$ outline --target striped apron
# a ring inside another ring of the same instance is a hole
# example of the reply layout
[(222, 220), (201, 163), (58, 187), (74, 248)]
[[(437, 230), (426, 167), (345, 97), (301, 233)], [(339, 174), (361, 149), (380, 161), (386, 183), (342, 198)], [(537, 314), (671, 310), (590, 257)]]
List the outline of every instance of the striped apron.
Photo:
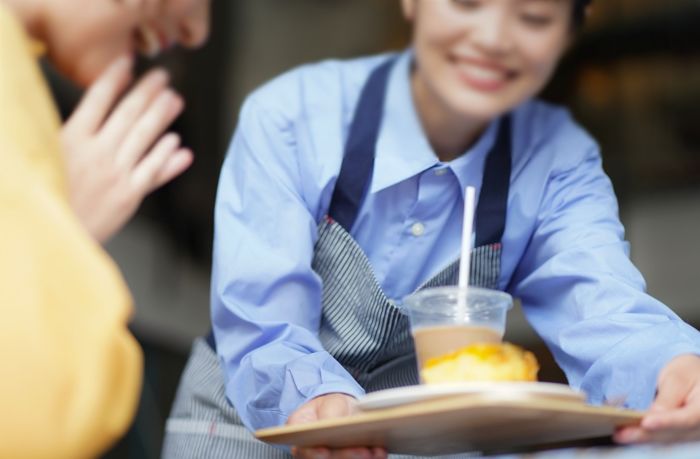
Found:
[[(352, 122), (341, 169), (327, 216), (319, 225), (312, 266), (323, 282), (322, 317), (319, 337), (325, 349), (369, 392), (418, 383), (416, 359), (407, 316), (398, 305), (384, 294), (362, 249), (350, 234), (374, 167), (374, 150), (382, 116), (388, 75), (393, 63), (393, 58), (374, 70), (365, 84)], [(244, 426), (234, 407), (226, 400), (223, 375), (215, 349), (215, 343), (211, 334), (207, 339), (197, 338), (182, 377), (166, 430), (162, 457), (167, 459), (194, 458), (262, 459), (291, 457), (286, 450), (260, 442)], [(511, 165), (511, 144), (510, 117), (505, 117), (501, 122), (497, 139), (485, 162), (484, 178), (476, 213), (476, 247), (472, 254), (470, 280), (472, 285), (497, 289), (500, 274), (501, 240), (504, 231)], [(457, 284), (459, 263), (458, 258), (419, 288)], [(451, 457), (468, 457), (472, 454)], [(390, 455), (396, 459), (404, 456)]]

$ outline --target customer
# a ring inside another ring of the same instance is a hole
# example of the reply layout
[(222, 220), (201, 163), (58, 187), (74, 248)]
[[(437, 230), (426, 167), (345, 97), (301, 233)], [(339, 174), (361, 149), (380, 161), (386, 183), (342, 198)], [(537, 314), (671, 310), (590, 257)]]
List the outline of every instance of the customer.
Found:
[[(68, 458), (95, 457), (123, 434), (131, 421), (140, 391), (142, 359), (138, 345), (126, 328), (133, 305), (117, 268), (95, 240), (105, 240), (124, 224), (148, 192), (182, 172), (191, 163), (191, 152), (181, 148), (175, 135), (162, 133), (182, 108), (182, 101), (168, 86), (164, 71), (154, 71), (123, 96), (131, 78), (132, 53), (139, 49), (152, 53), (178, 42), (188, 47), (203, 44), (208, 32), (209, 0), (0, 0), (0, 314), (0, 359), (4, 367), (0, 388), (0, 458)], [(59, 117), (35, 59), (44, 52), (63, 74), (84, 85), (95, 82), (61, 135)]]

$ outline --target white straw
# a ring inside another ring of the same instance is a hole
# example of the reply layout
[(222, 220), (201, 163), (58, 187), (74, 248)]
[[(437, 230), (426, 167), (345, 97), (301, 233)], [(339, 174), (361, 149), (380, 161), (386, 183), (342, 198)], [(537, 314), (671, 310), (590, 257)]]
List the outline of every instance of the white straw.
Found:
[(466, 308), (466, 303), (469, 280), (472, 243), (472, 234), (475, 210), (475, 187), (468, 186), (465, 191), (464, 208), (463, 225), (461, 247), (461, 253), (459, 275), (459, 282), (458, 284), (460, 292), (458, 296), (458, 301), (460, 308)]

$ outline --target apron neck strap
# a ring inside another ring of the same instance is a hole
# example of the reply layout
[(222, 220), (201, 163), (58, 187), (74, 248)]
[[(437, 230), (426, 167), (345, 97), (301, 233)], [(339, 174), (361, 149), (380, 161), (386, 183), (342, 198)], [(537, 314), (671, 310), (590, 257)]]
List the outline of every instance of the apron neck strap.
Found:
[[(328, 215), (350, 233), (357, 216), (373, 173), (376, 144), (383, 117), (385, 96), (387, 91), (388, 79), (396, 58), (392, 57), (381, 64), (371, 73), (361, 92), (358, 104), (354, 114), (345, 148), (342, 164), (331, 201)], [(475, 247), (499, 243), (504, 233), (511, 171), (512, 144), (511, 135), (511, 116), (507, 115), (501, 121), (495, 143), (485, 162), (483, 180), (475, 217), (476, 239)]]
[(372, 72), (362, 90), (345, 146), (345, 151), (340, 173), (333, 194), (328, 215), (341, 225), (346, 231), (350, 232), (358, 213), (373, 171), (375, 155), (375, 147), (383, 116), (386, 90), (389, 75), (395, 61), (393, 57), (383, 63)]
[(500, 243), (505, 230), (507, 207), (511, 175), (512, 141), (511, 135), (512, 129), (511, 115), (509, 113), (501, 120), (496, 141), (486, 159), (479, 199), (476, 210), (475, 221), (476, 234), (475, 247)]

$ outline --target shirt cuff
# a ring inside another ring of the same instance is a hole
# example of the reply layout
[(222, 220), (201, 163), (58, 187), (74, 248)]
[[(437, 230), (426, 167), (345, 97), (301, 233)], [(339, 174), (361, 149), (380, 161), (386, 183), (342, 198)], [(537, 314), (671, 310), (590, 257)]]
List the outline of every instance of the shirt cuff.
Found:
[[(700, 355), (700, 341), (692, 338), (698, 334), (686, 329), (687, 324), (669, 323), (662, 327), (653, 327), (643, 333), (639, 333), (622, 343), (618, 344), (611, 353), (593, 366), (585, 377), (581, 389), (588, 394), (588, 402), (594, 404), (620, 404), (626, 408), (641, 410), (648, 409), (655, 397), (659, 373), (674, 358), (685, 354)], [(672, 341), (669, 337), (675, 337)]]
[(325, 351), (321, 351), (288, 360), (282, 359), (281, 365), (269, 365), (272, 357), (268, 354), (260, 353), (254, 357), (251, 365), (239, 368), (236, 373), (238, 379), (233, 379), (227, 383), (227, 395), (237, 409), (245, 425), (252, 430), (268, 427), (283, 425), (291, 414), (303, 404), (316, 397), (331, 393), (344, 393), (357, 398), (361, 397), (365, 392), (344, 367)]
[(296, 387), (298, 398), (292, 401), (283, 400), (281, 405), (289, 409), (283, 409), (288, 416), (301, 405), (317, 397), (332, 393), (343, 393), (358, 398), (365, 394), (364, 390), (347, 371), (344, 367), (327, 353), (327, 358), (318, 366), (313, 365), (321, 362), (310, 362), (306, 360), (301, 360), (295, 365), (288, 369), (288, 374)]

